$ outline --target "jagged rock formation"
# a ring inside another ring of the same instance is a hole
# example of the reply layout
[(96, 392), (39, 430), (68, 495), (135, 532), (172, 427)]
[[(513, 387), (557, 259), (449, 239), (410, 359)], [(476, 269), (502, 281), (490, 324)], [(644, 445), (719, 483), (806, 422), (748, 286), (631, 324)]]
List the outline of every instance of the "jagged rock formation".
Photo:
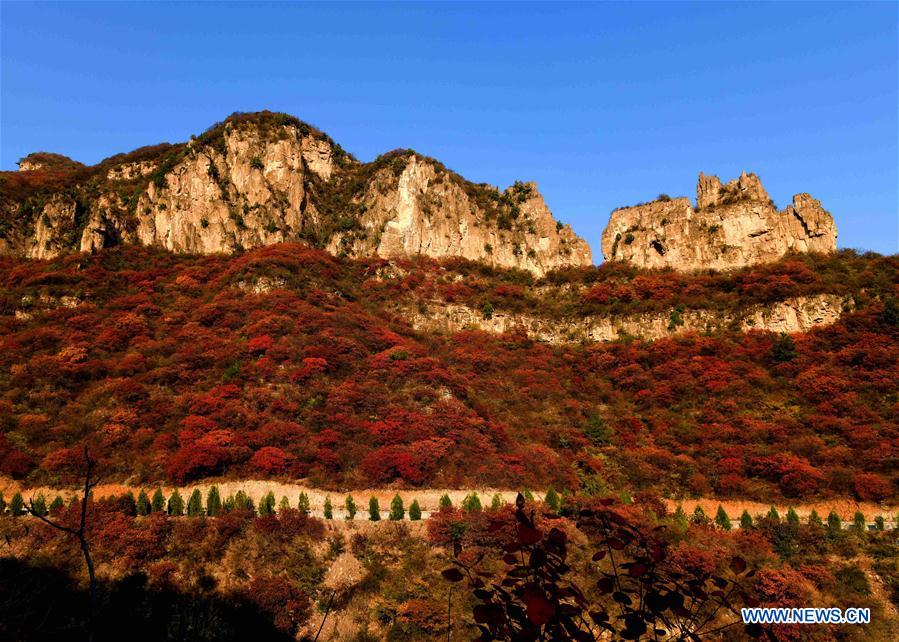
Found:
[(285, 114), (237, 114), (185, 144), (156, 146), (117, 156), (88, 168), (57, 155), (37, 153), (20, 161), (20, 172), (0, 174), (0, 253), (46, 259), (66, 250), (93, 251), (123, 242), (160, 246), (176, 252), (197, 253), (229, 252), (285, 241), (302, 240), (340, 255), (394, 258), (422, 254), (433, 257), (457, 256), (541, 274), (559, 266), (592, 264), (589, 246), (568, 227), (556, 222), (533, 183), (517, 183), (504, 192), (488, 186), (469, 183), (434, 160), (408, 150), (391, 152), (370, 163), (359, 163), (323, 133)]
[(407, 308), (400, 312), (419, 331), (455, 333), (466, 329), (475, 329), (498, 333), (521, 331), (532, 339), (554, 344), (577, 342), (608, 342), (630, 337), (646, 340), (655, 340), (687, 332), (714, 332), (728, 329), (741, 331), (758, 330), (780, 333), (804, 332), (814, 327), (830, 325), (838, 321), (843, 312), (854, 307), (853, 299), (832, 294), (821, 294), (804, 297), (796, 297), (773, 303), (752, 305), (740, 310), (694, 309), (624, 315), (595, 315), (560, 320), (529, 315), (497, 312), (485, 317), (482, 311), (456, 304), (437, 303), (420, 308)]
[(776, 260), (789, 252), (832, 252), (836, 250), (836, 228), (832, 217), (809, 193), (793, 196), (793, 204), (781, 211), (777, 210), (757, 176), (745, 173), (725, 185), (715, 176), (700, 175), (697, 187), (697, 207), (693, 207), (688, 198), (661, 198), (650, 203), (614, 210), (602, 237), (602, 251), (606, 260), (624, 260), (646, 268), (670, 267), (684, 271), (703, 269), (729, 269)]

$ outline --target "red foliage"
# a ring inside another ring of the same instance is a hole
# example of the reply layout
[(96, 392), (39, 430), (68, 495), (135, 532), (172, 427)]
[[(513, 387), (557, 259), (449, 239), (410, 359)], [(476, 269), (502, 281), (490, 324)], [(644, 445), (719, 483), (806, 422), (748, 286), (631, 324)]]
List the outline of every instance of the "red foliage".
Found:
[(272, 616), (275, 626), (286, 634), (294, 635), (299, 627), (308, 619), (311, 609), (311, 601), (297, 586), (280, 577), (258, 576), (253, 578), (241, 592), (245, 599)]
[(263, 447), (255, 452), (250, 459), (250, 465), (259, 471), (267, 475), (284, 474), (296, 457), (276, 447)]
[[(575, 488), (597, 482), (663, 494), (687, 491), (769, 500), (773, 497), (807, 498), (850, 494), (877, 501), (893, 499), (899, 427), (896, 402), (887, 394), (899, 371), (898, 331), (884, 320), (881, 300), (899, 278), (898, 259), (844, 254), (828, 258), (810, 256), (732, 273), (692, 275), (643, 271), (621, 264), (553, 273), (538, 283), (530, 275), (459, 261), (414, 260), (396, 264), (405, 276), (374, 279), (380, 261), (347, 261), (301, 245), (275, 245), (231, 257), (174, 255), (146, 248), (123, 247), (91, 255), (61, 255), (51, 263), (0, 257), (0, 301), (8, 311), (0, 319), (0, 372), (4, 372), (0, 421), (0, 473), (47, 484), (73, 473), (72, 448), (90, 440), (112, 479), (138, 474), (179, 483), (208, 476), (295, 475), (324, 486), (364, 487), (374, 484)], [(487, 302), (499, 310), (544, 316), (549, 324), (566, 314), (668, 312), (678, 304), (723, 308), (818, 292), (853, 293), (863, 286), (858, 309), (834, 325), (794, 337), (796, 355), (779, 365), (771, 358), (773, 336), (762, 332), (686, 334), (653, 342), (623, 341), (552, 346), (531, 340), (522, 333), (497, 335), (467, 330), (450, 336), (415, 332), (394, 310), (442, 295), (479, 310)], [(80, 292), (87, 303), (74, 308), (36, 309), (30, 320), (12, 315), (23, 299), (50, 300)], [(264, 278), (286, 284), (265, 293), (251, 293), (233, 285)]]

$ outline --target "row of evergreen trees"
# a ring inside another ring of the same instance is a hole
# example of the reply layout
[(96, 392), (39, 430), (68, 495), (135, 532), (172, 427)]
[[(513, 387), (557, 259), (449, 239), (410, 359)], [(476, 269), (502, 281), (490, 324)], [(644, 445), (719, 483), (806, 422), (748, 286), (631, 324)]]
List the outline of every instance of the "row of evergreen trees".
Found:
[[(685, 530), (689, 523), (710, 525), (710, 521), (700, 505), (696, 506), (692, 515), (688, 517), (680, 504), (674, 514), (674, 521)], [(763, 519), (775, 524), (783, 523), (799, 527), (801, 520), (793, 507), (788, 507), (786, 517), (783, 522), (775, 505), (771, 507), (767, 514), (757, 519)], [(733, 524), (723, 507), (719, 504), (714, 520), (714, 524), (726, 531), (732, 530)], [(842, 531), (842, 520), (835, 512), (831, 511), (826, 519), (826, 528), (830, 531)], [(863, 531), (867, 530), (867, 522), (865, 516), (857, 510), (849, 527), (854, 530)], [(748, 511), (744, 510), (739, 520), (739, 528), (744, 529), (750, 529), (754, 527), (755, 523)], [(816, 511), (812, 510), (807, 521), (810, 526), (825, 527), (824, 523)], [(881, 516), (877, 516), (874, 521), (875, 527), (878, 531), (883, 531), (885, 527), (885, 519)]]
[[(261, 515), (273, 515), (284, 509), (293, 508), (285, 495), (277, 504), (274, 493), (270, 490), (260, 501), (258, 507), (244, 491), (240, 491), (223, 499), (217, 486), (212, 485), (204, 498), (199, 489), (194, 489), (186, 501), (177, 489), (166, 499), (162, 489), (157, 488), (152, 496), (142, 489), (136, 498), (131, 491), (121, 498), (130, 513), (143, 516), (153, 513), (165, 513), (172, 516), (215, 516), (235, 510), (242, 510)], [(8, 505), (0, 492), (0, 514), (6, 511), (15, 516), (25, 514), (25, 504), (21, 493), (16, 493)], [(64, 500), (59, 495), (48, 505), (43, 494), (39, 494), (34, 500), (34, 509), (43, 516), (64, 506)], [(388, 519), (396, 521), (405, 519), (407, 512), (402, 498), (397, 494), (391, 501)], [(482, 511), (481, 499), (475, 491), (462, 499), (461, 508), (468, 512)], [(561, 499), (556, 491), (550, 487), (543, 500), (549, 508), (558, 513), (561, 506)], [(352, 495), (348, 495), (344, 501), (345, 519), (353, 520), (358, 512), (358, 507)], [(379, 521), (382, 517), (377, 497), (371, 497), (369, 501), (368, 514), (370, 521)], [(306, 492), (301, 492), (295, 508), (307, 515), (311, 513), (310, 501)], [(421, 520), (422, 512), (418, 500), (413, 500), (408, 509), (408, 518), (413, 521)], [(334, 507), (330, 497), (326, 497), (323, 506), (324, 519), (333, 519)], [(444, 494), (439, 501), (440, 509), (452, 508), (453, 504), (448, 494)], [(494, 494), (490, 505), (490, 509), (497, 509), (505, 503), (499, 494)], [(527, 490), (523, 490), (525, 497), (533, 502), (534, 496)]]
[[(165, 512), (172, 516), (214, 516), (236, 510), (242, 510), (261, 515), (273, 515), (282, 510), (292, 508), (289, 499), (284, 495), (278, 503), (271, 490), (260, 500), (258, 510), (251, 498), (242, 490), (222, 500), (218, 486), (211, 486), (204, 499), (199, 489), (193, 490), (186, 503), (176, 488), (167, 500), (161, 489), (156, 489), (152, 496), (142, 489), (136, 499), (130, 492), (121, 499), (129, 505), (133, 514), (144, 516), (153, 513)], [(700, 505), (696, 506), (692, 515), (687, 516), (682, 506), (678, 506), (673, 516), (674, 522), (685, 530), (690, 523), (707, 525), (712, 523), (726, 531), (732, 530), (733, 523), (720, 503), (713, 521), (708, 518)], [(6, 512), (15, 517), (25, 513), (25, 501), (18, 491), (7, 504), (0, 492), (0, 516)], [(48, 504), (44, 495), (40, 494), (33, 500), (33, 509), (43, 516), (64, 507), (64, 500), (58, 495)], [(814, 509), (808, 519), (808, 524), (838, 531), (842, 529), (842, 519), (834, 512), (830, 511), (825, 524)], [(397, 494), (391, 501), (388, 519), (396, 521), (405, 519), (407, 513), (402, 498)], [(462, 499), (461, 508), (469, 513), (483, 510), (480, 498), (475, 491)], [(551, 486), (542, 500), (550, 510), (560, 512), (562, 499)], [(345, 520), (353, 520), (359, 511), (352, 494), (344, 499)], [(368, 514), (370, 521), (380, 521), (381, 515), (378, 499), (372, 496), (369, 501)], [(307, 515), (311, 513), (310, 501), (306, 492), (301, 492), (296, 507), (300, 512)], [(860, 531), (867, 530), (867, 522), (863, 513), (856, 511), (850, 528)], [(407, 511), (409, 519), (416, 522), (422, 518), (422, 512), (418, 501), (414, 500)], [(739, 520), (740, 529), (751, 529), (755, 524), (753, 517), (745, 509)], [(784, 524), (800, 526), (800, 519), (793, 507), (788, 507)], [(772, 523), (783, 523), (776, 507), (772, 506), (766, 515), (760, 518)], [(324, 519), (333, 519), (333, 505), (329, 495), (323, 503)], [(452, 508), (453, 504), (448, 494), (443, 494), (438, 502), (440, 510)], [(489, 509), (496, 510), (505, 503), (499, 494), (494, 494)], [(883, 516), (877, 516), (874, 521), (875, 528), (880, 531), (886, 529)], [(535, 501), (531, 492), (526, 489), (521, 493), (530, 501)]]

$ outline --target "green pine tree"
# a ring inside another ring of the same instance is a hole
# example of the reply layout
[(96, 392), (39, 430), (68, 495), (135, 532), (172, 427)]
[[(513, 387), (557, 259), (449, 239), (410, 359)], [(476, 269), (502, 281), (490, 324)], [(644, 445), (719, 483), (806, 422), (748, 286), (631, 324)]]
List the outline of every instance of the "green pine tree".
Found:
[(795, 344), (791, 336), (785, 333), (781, 333), (774, 341), (770, 350), (770, 359), (776, 363), (783, 363), (794, 360), (798, 354)]
[(703, 525), (708, 523), (708, 519), (701, 506), (697, 504), (691, 517), (691, 522), (699, 525)]
[(522, 492), (523, 497), (528, 501), (532, 502), (535, 501), (534, 497), (531, 491), (527, 488), (525, 488)]
[(161, 512), (165, 510), (166, 506), (166, 501), (163, 494), (161, 489), (157, 488), (153, 495), (151, 502), (151, 506), (152, 512)]
[(810, 514), (808, 521), (809, 525), (813, 527), (818, 528), (822, 527), (822, 521), (816, 510), (813, 509)]
[(548, 508), (552, 511), (558, 513), (560, 506), (560, 499), (558, 494), (551, 485), (547, 490), (544, 498), (544, 502)]
[(689, 521), (683, 507), (679, 503), (673, 517), (673, 525), (676, 531), (682, 534), (688, 530), (689, 526)]
[(136, 511), (139, 516), (144, 516), (148, 515), (152, 511), (151, 507), (150, 500), (147, 494), (143, 489), (139, 493), (136, 504)]
[(236, 507), (236, 501), (234, 495), (230, 495), (223, 501), (221, 509), (223, 513), (228, 513), (234, 511)]
[(715, 519), (715, 523), (721, 528), (726, 531), (730, 531), (732, 527), (731, 521), (728, 516), (722, 505), (719, 504), (716, 515)]
[(282, 496), (281, 500), (279, 502), (278, 506), (278, 510), (279, 514), (282, 513), (290, 508), (290, 504), (288, 499), (286, 496)]
[(409, 519), (412, 521), (417, 521), (421, 520), (422, 515), (420, 506), (417, 499), (412, 502), (409, 508)]
[(877, 515), (874, 520), (876, 530), (881, 532), (885, 530), (885, 521), (883, 516)]
[(276, 500), (273, 492), (269, 491), (260, 501), (258, 511), (260, 516), (267, 516), (274, 515), (275, 513)]
[(198, 489), (194, 489), (189, 498), (187, 505), (187, 515), (191, 517), (196, 517), (203, 516), (204, 512), (203, 507), (201, 491)]
[(751, 516), (748, 511), (744, 509), (741, 515), (740, 520), (740, 529), (751, 529), (753, 526), (753, 520)]
[(213, 517), (219, 515), (222, 511), (222, 502), (219, 490), (216, 485), (212, 485), (207, 493), (206, 506), (207, 515)]
[(184, 500), (180, 495), (177, 489), (175, 489), (168, 501), (168, 514), (171, 516), (183, 516), (185, 508)]
[(32, 511), (36, 514), (42, 516), (46, 516), (48, 512), (45, 496), (41, 492), (36, 498), (32, 500), (31, 507)]
[(772, 505), (768, 513), (767, 514), (767, 518), (772, 521), (776, 523), (780, 523), (780, 517), (776, 507)]
[[(51, 503), (49, 507), (50, 513), (56, 515), (64, 506), (64, 501), (60, 495), (57, 495)], [(2, 512), (2, 507), (0, 507), (0, 512)]]
[(863, 513), (856, 511), (853, 520), (853, 529), (859, 532), (863, 532), (866, 531), (866, 519)]
[(832, 510), (827, 517), (827, 529), (830, 534), (834, 534), (839, 533), (842, 529), (842, 521), (840, 517)]
[(472, 492), (463, 499), (461, 506), (466, 512), (479, 512), (483, 509), (478, 495), (476, 492)]
[(498, 493), (492, 497), (491, 504), (491, 510), (496, 510), (502, 507), (503, 501), (501, 495)]
[(130, 516), (136, 516), (137, 514), (136, 500), (132, 491), (128, 491), (127, 493), (122, 496), (122, 507), (125, 513)]
[[(246, 511), (252, 514), (257, 513), (252, 499), (242, 490), (238, 490), (234, 497), (234, 504), (235, 510)], [(260, 513), (261, 515), (262, 507), (260, 503)]]
[(451, 499), (448, 494), (444, 493), (440, 498), (439, 502), (439, 506), (440, 510), (452, 508), (452, 503)]
[(333, 508), (331, 500), (329, 496), (326, 496), (323, 507), (323, 514), (325, 519), (329, 520), (333, 520)]
[(369, 515), (370, 521), (378, 521), (381, 519), (379, 505), (378, 501), (376, 497), (372, 496), (369, 501)]
[(357, 512), (357, 508), (356, 504), (352, 495), (348, 495), (346, 498), (344, 506), (345, 506), (346, 516), (346, 520), (353, 520)]
[(24, 512), (24, 508), (25, 504), (21, 494), (22, 493), (16, 492), (13, 496), (9, 504), (9, 511), (12, 516), (15, 517), (22, 515)]
[(798, 515), (791, 505), (788, 508), (786, 519), (787, 524), (794, 527), (798, 527), (800, 524), (800, 520)]
[(298, 508), (301, 513), (305, 515), (309, 515), (311, 511), (310, 506), (310, 501), (308, 496), (305, 492), (301, 492), (299, 496), (298, 503)]
[(405, 515), (404, 503), (401, 497), (398, 494), (392, 499), (390, 508), (389, 519), (393, 521), (400, 521), (404, 519)]

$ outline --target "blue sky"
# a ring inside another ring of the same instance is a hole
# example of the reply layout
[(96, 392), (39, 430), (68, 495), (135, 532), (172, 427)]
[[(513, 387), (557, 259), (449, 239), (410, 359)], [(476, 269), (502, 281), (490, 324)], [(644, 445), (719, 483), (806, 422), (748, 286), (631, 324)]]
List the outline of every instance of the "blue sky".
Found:
[(599, 261), (599, 237), (613, 207), (651, 199), (659, 193), (694, 196), (699, 171), (731, 179), (743, 169), (757, 172), (780, 208), (797, 192), (810, 191), (837, 217), (839, 245), (895, 254), (899, 237), (897, 146), (897, 4), (727, 3), (675, 4), (302, 4), (4, 3), (0, 3), (0, 137), (0, 168), (10, 170), (22, 155), (37, 150), (56, 151), (87, 163), (147, 144), (184, 140), (234, 111), (269, 109), (288, 112), (320, 127), (363, 161), (400, 146), (435, 157), (470, 180), (505, 186), (517, 179), (537, 181), (554, 214), (587, 239)]

